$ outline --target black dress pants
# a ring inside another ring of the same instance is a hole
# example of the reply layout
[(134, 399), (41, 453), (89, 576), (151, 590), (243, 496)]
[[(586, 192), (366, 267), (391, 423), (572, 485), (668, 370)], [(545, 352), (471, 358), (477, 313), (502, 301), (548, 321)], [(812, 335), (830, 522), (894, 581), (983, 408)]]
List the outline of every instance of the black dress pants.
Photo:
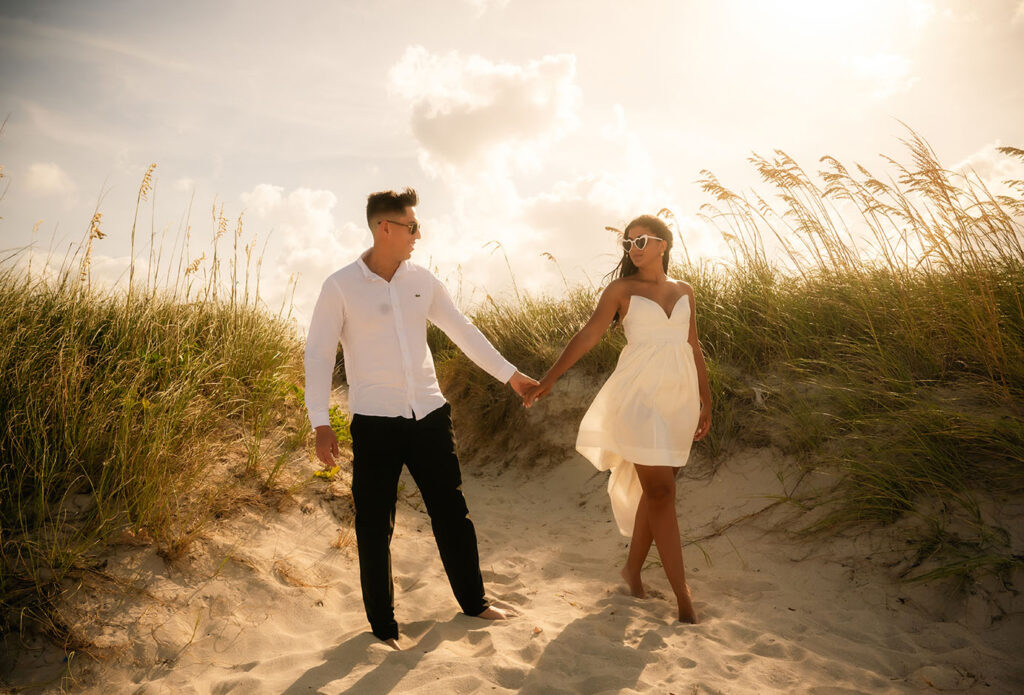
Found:
[(461, 488), (461, 474), (453, 439), (450, 405), (446, 403), (419, 421), (411, 418), (354, 415), (350, 426), (353, 442), (353, 474), (352, 491), (356, 513), (355, 526), (364, 606), (374, 635), (383, 640), (399, 637), (394, 614), (394, 595), (390, 549), (394, 526), (398, 483), (403, 465), (408, 467), (425, 504), (443, 565), (459, 605), (466, 614), (477, 615), (487, 608), (480, 568), (476, 535)]

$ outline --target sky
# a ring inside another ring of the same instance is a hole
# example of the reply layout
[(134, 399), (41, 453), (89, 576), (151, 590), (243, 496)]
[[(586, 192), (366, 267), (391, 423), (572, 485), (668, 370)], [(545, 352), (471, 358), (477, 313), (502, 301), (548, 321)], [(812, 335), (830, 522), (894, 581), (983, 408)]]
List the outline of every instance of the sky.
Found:
[[(216, 208), (229, 222), (222, 255), (242, 218), (241, 242), (262, 256), (261, 297), (275, 311), (290, 302), (297, 327), (303, 329), (324, 277), (350, 262), (372, 242), (363, 213), (368, 192), (414, 186), (423, 233), (413, 260), (434, 269), (464, 306), (517, 291), (556, 294), (579, 282), (598, 285), (619, 259), (613, 232), (637, 215), (672, 209), (691, 259), (715, 262), (728, 256), (723, 240), (696, 213), (709, 199), (696, 182), (705, 168), (733, 189), (762, 191), (747, 157), (782, 149), (812, 171), (823, 154), (884, 171), (880, 154), (904, 157), (905, 123), (926, 138), (946, 166), (968, 168), (989, 182), (1006, 177), (1012, 165), (994, 150), (999, 145), (1024, 146), (1024, 0), (695, 1), (479, 0), (296, 2), (180, 2), (0, 0), (0, 159), (0, 259), (26, 246), (18, 261), (63, 253), (83, 239), (97, 210), (105, 236), (91, 250), (96, 281), (125, 282), (133, 218), (137, 227), (136, 257), (145, 265), (151, 236), (162, 242), (164, 269), (189, 237), (187, 261), (212, 252)], [(135, 213), (139, 183), (154, 162), (153, 190)]]

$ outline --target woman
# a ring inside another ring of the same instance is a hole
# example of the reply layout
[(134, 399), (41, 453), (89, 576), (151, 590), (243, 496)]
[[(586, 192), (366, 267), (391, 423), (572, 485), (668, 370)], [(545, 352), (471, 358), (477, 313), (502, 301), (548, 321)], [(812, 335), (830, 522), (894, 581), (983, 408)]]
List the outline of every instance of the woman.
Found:
[(672, 234), (662, 219), (644, 214), (626, 225), (623, 242), (624, 254), (616, 270), (618, 275), (603, 292), (589, 321), (569, 342), (556, 362), (524, 399), (527, 406), (549, 392), (558, 378), (589, 351), (616, 319), (621, 320), (627, 340), (616, 367), (595, 398), (581, 422), (576, 448), (599, 469), (612, 471), (608, 488), (615, 517), (621, 533), (631, 539), (629, 554), (622, 575), (634, 596), (646, 596), (640, 574), (652, 542), (656, 543), (662, 563), (677, 600), (679, 621), (698, 622), (685, 575), (675, 503), (675, 475), (687, 461), (692, 442), (706, 436), (711, 424), (710, 390), (705, 363), (697, 336), (692, 286), (667, 277)]

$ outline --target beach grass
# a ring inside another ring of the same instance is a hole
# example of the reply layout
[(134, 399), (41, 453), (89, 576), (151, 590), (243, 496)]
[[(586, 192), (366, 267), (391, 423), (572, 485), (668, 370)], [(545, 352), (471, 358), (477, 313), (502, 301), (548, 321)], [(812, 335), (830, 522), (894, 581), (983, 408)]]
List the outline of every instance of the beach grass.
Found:
[[(913, 131), (903, 140), (910, 164), (885, 157), (891, 177), (877, 177), (860, 165), (854, 174), (835, 158), (823, 157), (813, 177), (783, 152), (750, 158), (768, 193), (736, 194), (707, 171), (701, 173), (702, 188), (713, 198), (700, 213), (730, 244), (732, 263), (674, 264), (669, 275), (694, 285), (698, 328), (708, 363), (713, 395), (713, 428), (699, 448), (714, 458), (735, 447), (772, 445), (797, 458), (808, 471), (824, 472), (840, 482), (810, 499), (794, 492), (793, 505), (813, 509), (801, 529), (804, 533), (836, 532), (863, 524), (905, 524), (910, 553), (901, 573), (908, 581), (951, 577), (964, 586), (984, 575), (1024, 565), (1001, 521), (991, 513), (992, 503), (1024, 491), (1024, 181), (1007, 181), (1009, 193), (993, 194), (976, 175), (944, 169), (927, 143)], [(522, 297), (513, 302), (492, 301), (475, 312), (474, 323), (520, 368), (539, 377), (591, 314), (599, 292), (580, 288), (560, 297)], [(432, 337), (449, 391), (484, 436), (524, 424), (513, 394), (482, 377), (435, 331)], [(625, 338), (614, 329), (575, 369), (597, 376), (610, 374)], [(1004, 146), (1002, 155), (1024, 160), (1024, 151)]]
[[(790, 503), (808, 512), (799, 531), (807, 534), (898, 523), (907, 527), (908, 553), (900, 574), (909, 580), (951, 579), (964, 586), (982, 576), (1022, 566), (1011, 533), (992, 512), (992, 501), (1024, 493), (1024, 264), (1020, 218), (1024, 215), (1024, 181), (1009, 182), (1010, 194), (993, 194), (975, 177), (943, 169), (924, 140), (911, 133), (906, 141), (910, 164), (887, 159), (892, 176), (883, 178), (826, 157), (813, 177), (783, 153), (751, 160), (772, 194), (735, 194), (706, 171), (701, 184), (713, 200), (701, 212), (730, 245), (733, 262), (673, 264), (669, 274), (693, 284), (713, 395), (714, 425), (698, 449), (714, 460), (739, 447), (774, 445), (810, 472), (824, 472), (838, 483), (812, 494), (794, 488)], [(90, 266), (93, 247), (105, 238), (101, 214), (94, 215), (80, 245), (53, 272), (9, 262), (0, 267), (0, 581), (0, 618), (6, 631), (35, 621), (66, 640), (69, 631), (54, 622), (53, 604), (105, 547), (130, 539), (155, 544), (166, 558), (180, 557), (208, 521), (229, 512), (240, 497), (278, 485), (292, 453), (304, 455), (309, 433), (302, 402), (302, 342), (284, 316), (260, 304), (257, 241), (213, 208), (213, 245), (194, 255), (187, 225), (174, 245), (178, 255), (166, 261), (151, 230), (148, 263), (129, 266), (127, 288), (94, 287)], [(529, 374), (541, 375), (591, 314), (600, 290), (580, 285), (560, 295), (489, 299), (471, 312), (474, 322), (506, 357)], [(475, 367), (433, 326), (427, 333), (446, 394), (461, 414), (460, 433), (492, 438), (520, 433), (527, 416), (516, 396)], [(574, 369), (598, 379), (610, 372), (626, 339), (614, 329)], [(144, 206), (153, 180), (148, 169), (136, 205)], [(331, 423), (344, 439), (348, 421), (334, 410)], [(1022, 150), (1001, 148), (1006, 157), (1024, 158)], [(136, 257), (136, 223), (132, 223), (132, 260)]]
[[(187, 256), (187, 236), (180, 238), (181, 256), (160, 288), (160, 257), (151, 251), (149, 263), (131, 263), (128, 288), (114, 289), (94, 286), (90, 270), (91, 249), (105, 237), (97, 213), (81, 245), (47, 273), (10, 260), (0, 271), (0, 442), (0, 614), (5, 630), (40, 624), (58, 639), (68, 639), (68, 630), (55, 622), (54, 603), (82, 572), (91, 570), (99, 549), (122, 542), (154, 544), (169, 561), (181, 556), (206, 523), (274, 485), (290, 452), (303, 449), (308, 431), (301, 401), (301, 340), (285, 319), (256, 302), (258, 280), (250, 262), (242, 266), (236, 249), (243, 244), (251, 261), (251, 244), (244, 244), (240, 222), (235, 231), (235, 254), (223, 279), (214, 264), (221, 262), (216, 246), (226, 226), (218, 223), (210, 260)], [(152, 166), (140, 187), (139, 203), (143, 205), (151, 183)]]

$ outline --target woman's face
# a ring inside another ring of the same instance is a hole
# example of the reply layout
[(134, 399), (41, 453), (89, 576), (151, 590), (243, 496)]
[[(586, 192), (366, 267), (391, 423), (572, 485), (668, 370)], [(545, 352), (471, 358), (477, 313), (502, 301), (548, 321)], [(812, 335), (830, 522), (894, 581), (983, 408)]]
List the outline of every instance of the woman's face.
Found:
[[(637, 224), (627, 232), (626, 238), (633, 242), (628, 252), (630, 259), (638, 269), (645, 267), (651, 264), (661, 265), (663, 256), (667, 243), (646, 227)], [(642, 244), (644, 248), (638, 248)]]

